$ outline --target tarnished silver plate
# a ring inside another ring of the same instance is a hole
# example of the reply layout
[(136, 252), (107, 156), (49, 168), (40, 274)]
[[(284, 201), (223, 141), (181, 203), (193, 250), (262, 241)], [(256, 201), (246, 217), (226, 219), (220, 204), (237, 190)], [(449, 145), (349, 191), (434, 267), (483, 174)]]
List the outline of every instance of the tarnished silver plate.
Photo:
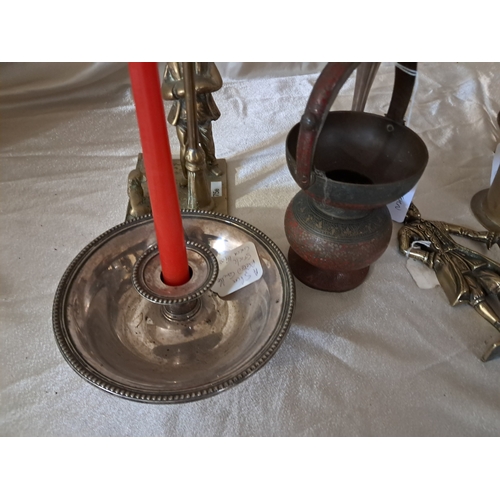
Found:
[(256, 228), (234, 217), (199, 211), (183, 211), (182, 216), (186, 237), (211, 249), (215, 255), (229, 251), (250, 241), (255, 244), (263, 269), (263, 275), (259, 280), (223, 298), (210, 290), (203, 297), (203, 308), (194, 318), (184, 322), (168, 321), (161, 313), (161, 306), (144, 299), (132, 285), (132, 275), (135, 263), (156, 241), (152, 218), (148, 216), (118, 225), (100, 236), (83, 249), (67, 269), (58, 287), (53, 306), (53, 324), (57, 343), (65, 359), (76, 372), (89, 382), (106, 391), (128, 399), (154, 403), (175, 403), (201, 399), (222, 391), (246, 379), (264, 365), (278, 349), (289, 328), (295, 301), (294, 281), (285, 258), (274, 242)]

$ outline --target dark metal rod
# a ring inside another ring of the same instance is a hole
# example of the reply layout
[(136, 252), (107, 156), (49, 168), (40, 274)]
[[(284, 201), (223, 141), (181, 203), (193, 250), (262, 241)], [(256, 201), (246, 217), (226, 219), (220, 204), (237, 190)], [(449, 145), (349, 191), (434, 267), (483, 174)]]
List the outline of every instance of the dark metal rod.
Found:
[(187, 120), (187, 148), (196, 149), (199, 143), (197, 122), (196, 109), (196, 98), (194, 76), (194, 63), (190, 62), (183, 62), (183, 69)]

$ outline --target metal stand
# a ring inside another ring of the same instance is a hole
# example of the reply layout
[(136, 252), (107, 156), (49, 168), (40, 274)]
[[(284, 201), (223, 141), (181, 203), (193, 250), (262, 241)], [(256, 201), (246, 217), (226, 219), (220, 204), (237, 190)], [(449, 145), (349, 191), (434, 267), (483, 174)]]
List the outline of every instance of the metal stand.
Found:
[[(229, 214), (228, 209), (228, 192), (227, 169), (227, 163), (225, 159), (218, 159), (218, 166), (222, 173), (221, 175), (216, 175), (209, 171), (207, 176), (210, 188), (211, 195), (214, 205), (212, 210), (214, 213)], [(183, 179), (180, 160), (176, 159), (174, 162), (174, 168), (179, 199), (181, 209), (188, 209), (188, 187)]]

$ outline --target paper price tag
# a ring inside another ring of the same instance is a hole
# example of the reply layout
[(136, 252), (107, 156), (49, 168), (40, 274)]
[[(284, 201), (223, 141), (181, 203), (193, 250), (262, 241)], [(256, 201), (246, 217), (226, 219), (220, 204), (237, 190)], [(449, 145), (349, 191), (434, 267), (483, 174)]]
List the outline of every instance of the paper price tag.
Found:
[(500, 144), (498, 144), (496, 150), (495, 154), (493, 159), (491, 176), (490, 181), (490, 185), (492, 184), (495, 177), (500, 166)]
[(211, 195), (213, 198), (216, 197), (222, 197), (222, 181), (212, 181), (211, 184)]
[(406, 264), (407, 269), (419, 288), (424, 289), (431, 289), (437, 286), (440, 286), (439, 282), (434, 271), (421, 262), (415, 260), (409, 257)]
[(388, 206), (392, 219), (396, 222), (402, 223), (403, 222), (416, 190), (416, 185), (414, 188), (396, 201)]
[(262, 277), (263, 271), (257, 251), (254, 243), (248, 242), (230, 251), (217, 256), (219, 267), (219, 272), (215, 283), (211, 289), (220, 296), (224, 297), (256, 281)]

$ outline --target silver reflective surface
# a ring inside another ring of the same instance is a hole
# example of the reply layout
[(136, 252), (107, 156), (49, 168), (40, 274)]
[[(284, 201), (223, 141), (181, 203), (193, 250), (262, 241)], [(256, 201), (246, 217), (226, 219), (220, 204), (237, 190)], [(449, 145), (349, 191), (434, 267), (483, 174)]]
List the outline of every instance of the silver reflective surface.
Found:
[(183, 222), (187, 238), (211, 248), (215, 255), (231, 250), (250, 241), (255, 244), (264, 271), (262, 278), (240, 290), (222, 298), (210, 290), (201, 296), (202, 306), (194, 318), (183, 322), (166, 320), (160, 306), (141, 297), (132, 284), (131, 278), (135, 263), (156, 241), (152, 219), (145, 217), (115, 227), (92, 242), (72, 262), (62, 279), (55, 297), (53, 313), (54, 330), (59, 348), (70, 365), (88, 381), (105, 390), (129, 399), (160, 403), (188, 401), (207, 397), (243, 380), (262, 366), (276, 351), (288, 330), (295, 301), (294, 284), (287, 262), (275, 244), (261, 232), (243, 221), (228, 216), (198, 211), (184, 211)]

